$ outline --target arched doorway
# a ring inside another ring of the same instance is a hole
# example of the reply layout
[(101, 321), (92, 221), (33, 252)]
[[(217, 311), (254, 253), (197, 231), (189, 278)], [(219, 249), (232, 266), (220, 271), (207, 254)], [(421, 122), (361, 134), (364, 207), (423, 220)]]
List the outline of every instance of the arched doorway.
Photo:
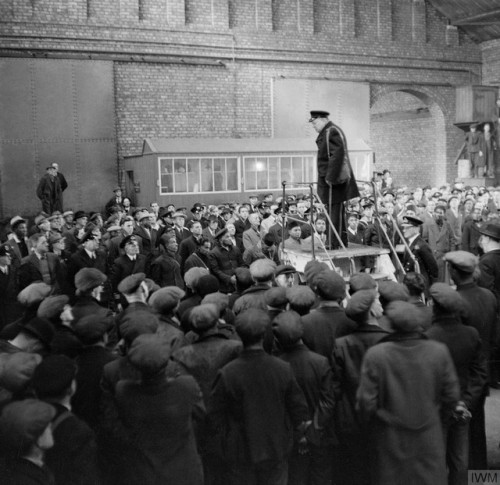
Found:
[(392, 173), (395, 186), (405, 185), (412, 187), (429, 185), (436, 186), (444, 184), (447, 180), (445, 117), (441, 108), (432, 98), (429, 94), (413, 89), (391, 87), (384, 89), (373, 89), (370, 113), (371, 121), (371, 145), (375, 154), (375, 168), (378, 172), (388, 168)]

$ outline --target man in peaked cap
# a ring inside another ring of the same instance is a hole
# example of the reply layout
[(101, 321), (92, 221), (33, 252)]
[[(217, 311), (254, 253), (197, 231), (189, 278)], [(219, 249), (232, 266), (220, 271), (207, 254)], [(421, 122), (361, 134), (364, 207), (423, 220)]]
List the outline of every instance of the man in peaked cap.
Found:
[(402, 224), (402, 232), (408, 244), (411, 254), (404, 247), (404, 253), (400, 258), (403, 266), (406, 272), (416, 272), (416, 263), (417, 261), (419, 271), (424, 277), (426, 281), (426, 295), (430, 286), (438, 277), (439, 272), (438, 265), (430, 247), (420, 235), (420, 226), (424, 223), (420, 218), (411, 216), (404, 216)]
[[(329, 209), (331, 219), (344, 245), (348, 244), (346, 229), (346, 224), (344, 202), (360, 195), (348, 157), (348, 150), (346, 138), (342, 130), (328, 119), (329, 112), (317, 110), (310, 112), (311, 116), (309, 120), (318, 134), (316, 141), (318, 148), (317, 160), (318, 172), (318, 194), (321, 200)], [(332, 236), (332, 244), (333, 248), (341, 246), (336, 237)]]
[[(430, 294), (434, 302), (433, 311), (433, 325), (425, 332), (429, 338), (445, 344), (449, 350), (458, 376), (460, 387), (460, 407), (469, 412), (484, 403), (483, 398), (487, 381), (487, 364), (486, 357), (483, 351), (479, 333), (474, 327), (463, 325), (460, 316), (464, 304), (460, 294), (445, 283), (436, 283), (430, 287)], [(443, 424), (447, 446), (447, 463), (449, 471), (449, 483), (466, 483), (469, 457), (469, 419), (461, 420), (445, 414)], [(472, 447), (477, 444), (471, 443)]]

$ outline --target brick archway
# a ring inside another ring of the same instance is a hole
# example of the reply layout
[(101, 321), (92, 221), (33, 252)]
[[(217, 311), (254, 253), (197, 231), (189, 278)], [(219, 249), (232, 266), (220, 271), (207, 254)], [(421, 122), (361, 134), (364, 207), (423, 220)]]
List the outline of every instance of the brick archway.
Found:
[(371, 142), (375, 152), (376, 170), (388, 168), (393, 174), (396, 185), (407, 185), (411, 187), (426, 185), (440, 185), (447, 181), (447, 142), (446, 124), (450, 114), (445, 111), (446, 101), (433, 88), (393, 85), (395, 86), (371, 86)]

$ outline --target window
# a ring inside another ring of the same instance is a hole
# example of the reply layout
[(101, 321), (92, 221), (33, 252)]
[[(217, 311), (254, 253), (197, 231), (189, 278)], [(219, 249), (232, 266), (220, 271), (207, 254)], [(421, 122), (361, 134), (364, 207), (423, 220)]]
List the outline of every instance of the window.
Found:
[(293, 156), (272, 156), (250, 157), (244, 157), (243, 160), (245, 180), (245, 191), (266, 190), (279, 190), (282, 186), (282, 181), (286, 181), (288, 187), (300, 187), (295, 183), (312, 182), (316, 181), (314, 156), (295, 155)]
[(185, 158), (159, 158), (160, 190), (161, 195), (176, 193), (200, 193), (223, 192), (235, 192), (239, 190), (238, 183), (238, 157), (204, 157), (200, 158), (190, 157)]

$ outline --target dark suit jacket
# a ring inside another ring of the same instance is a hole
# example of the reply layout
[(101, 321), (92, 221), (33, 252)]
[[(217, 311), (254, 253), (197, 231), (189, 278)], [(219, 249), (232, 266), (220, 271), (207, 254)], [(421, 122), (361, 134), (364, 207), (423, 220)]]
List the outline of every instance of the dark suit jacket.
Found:
[(96, 268), (106, 275), (107, 271), (106, 254), (100, 250), (95, 251), (96, 258), (92, 259), (88, 254), (83, 247), (79, 249), (71, 256), (68, 267), (68, 273), (69, 283), (74, 287), (74, 278), (77, 272), (84, 268)]
[[(425, 278), (427, 290), (438, 277), (438, 266), (435, 258), (429, 245), (425, 242), (421, 236), (417, 236), (415, 240), (409, 246), (419, 265), (421, 274)], [(413, 260), (406, 250), (405, 251), (402, 260), (402, 264), (406, 272), (415, 272), (415, 266)]]
[(182, 240), (179, 246), (178, 251), (178, 255), (180, 256), (181, 272), (184, 273), (184, 266), (187, 258), (195, 252), (199, 245), (199, 244), (195, 237), (192, 234), (191, 236)]
[(500, 310), (500, 250), (493, 250), (481, 256), (479, 264), (479, 268), (481, 272), (478, 282), (478, 285), (488, 289), (494, 293), (497, 300), (498, 307)]
[(142, 272), (146, 274), (146, 256), (138, 253), (134, 262), (126, 255), (119, 256), (114, 262), (110, 272), (110, 281), (113, 292), (117, 292), (117, 286), (124, 278), (133, 274)]
[(12, 264), (9, 268), (7, 275), (0, 271), (0, 329), (6, 325), (14, 321), (21, 316), (23, 309), (16, 299), (19, 291), (18, 282), (18, 271)]
[(191, 233), (187, 228), (183, 227), (181, 231), (177, 226), (174, 226), (174, 230), (176, 239), (179, 246), (183, 240), (191, 236)]
[(232, 245), (229, 249), (224, 249), (220, 246), (216, 246), (209, 252), (209, 267), (211, 271), (218, 279), (220, 283), (220, 291), (224, 293), (230, 293), (234, 291), (235, 287), (231, 281), (231, 278), (234, 274), (236, 268), (245, 266), (240, 250)]
[(309, 314), (302, 316), (303, 327), (304, 327), (303, 341), (309, 349), (331, 360), (335, 339), (351, 333), (358, 327), (353, 321), (347, 317), (343, 308), (332, 306), (320, 306), (312, 311)]
[[(23, 259), (19, 271), (19, 290), (23, 289), (32, 283), (44, 281), (42, 275), (40, 268), (40, 261), (34, 252), (32, 254)], [(57, 288), (62, 287), (60, 267), (60, 262), (57, 256), (51, 253), (46, 254), (51, 280), (51, 284), (56, 286)]]
[(150, 276), (160, 287), (171, 286), (177, 286), (182, 289), (184, 289), (184, 281), (181, 274), (180, 260), (166, 254), (163, 254), (155, 259), (151, 266)]
[(140, 237), (141, 243), (139, 246), (141, 254), (148, 256), (154, 252), (157, 246), (156, 241), (157, 243), (157, 231), (154, 229), (150, 229), (150, 234), (148, 234), (143, 227), (139, 226), (134, 230), (134, 234)]

